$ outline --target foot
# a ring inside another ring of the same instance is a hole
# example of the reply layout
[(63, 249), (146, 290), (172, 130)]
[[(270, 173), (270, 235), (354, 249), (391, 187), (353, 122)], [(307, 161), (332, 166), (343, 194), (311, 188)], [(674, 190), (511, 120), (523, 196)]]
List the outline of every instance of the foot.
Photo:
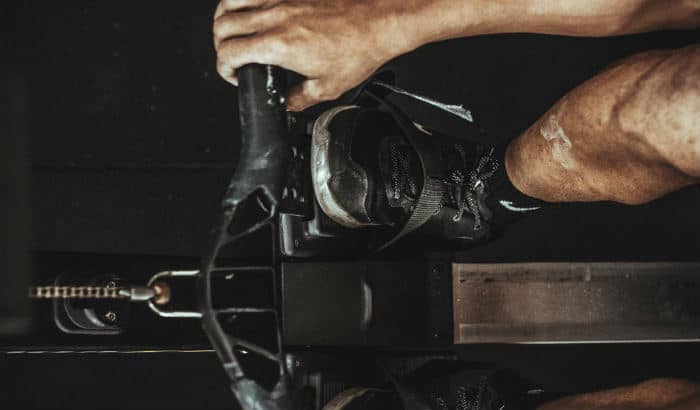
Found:
[(386, 389), (352, 388), (342, 392), (324, 406), (324, 410), (351, 410), (358, 409), (369, 410), (373, 409), (392, 410), (528, 410), (533, 409), (546, 398), (543, 391), (510, 372), (485, 369), (472, 368), (458, 361), (435, 361), (429, 363), (411, 374), (399, 379), (394, 379), (392, 385)]
[(393, 226), (405, 233), (423, 226), (425, 233), (447, 239), (481, 240), (488, 235), (491, 213), (485, 204), (487, 182), (499, 166), (492, 148), (464, 144), (453, 138), (435, 134), (408, 120), (390, 109), (370, 108), (348, 105), (333, 108), (322, 114), (314, 124), (311, 159), (313, 185), (320, 207), (327, 216), (339, 224), (349, 228), (359, 228), (371, 226)]

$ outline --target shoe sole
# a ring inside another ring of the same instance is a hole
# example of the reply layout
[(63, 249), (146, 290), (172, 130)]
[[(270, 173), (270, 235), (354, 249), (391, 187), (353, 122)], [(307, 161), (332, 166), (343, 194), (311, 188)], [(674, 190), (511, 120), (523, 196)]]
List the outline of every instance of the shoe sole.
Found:
[(363, 388), (357, 387), (345, 390), (338, 394), (333, 399), (323, 406), (322, 410), (345, 410), (348, 406), (352, 405), (355, 400), (367, 394), (377, 392), (386, 392), (386, 390), (374, 388)]

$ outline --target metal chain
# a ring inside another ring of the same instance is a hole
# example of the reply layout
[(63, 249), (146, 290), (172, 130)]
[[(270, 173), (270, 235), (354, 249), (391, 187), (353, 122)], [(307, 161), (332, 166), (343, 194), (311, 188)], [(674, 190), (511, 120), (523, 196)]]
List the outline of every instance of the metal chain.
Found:
[(38, 286), (29, 288), (29, 297), (35, 299), (127, 299), (130, 297), (128, 292), (119, 292), (124, 289), (111, 286)]

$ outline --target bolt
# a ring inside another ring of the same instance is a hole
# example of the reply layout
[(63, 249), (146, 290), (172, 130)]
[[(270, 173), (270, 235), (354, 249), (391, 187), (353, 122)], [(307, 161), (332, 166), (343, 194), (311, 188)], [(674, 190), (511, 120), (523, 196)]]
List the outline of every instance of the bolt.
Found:
[(164, 282), (155, 282), (152, 287), (155, 294), (152, 300), (154, 304), (161, 306), (166, 304), (170, 302), (171, 294), (170, 287)]
[(117, 316), (115, 312), (111, 311), (108, 311), (104, 316), (107, 321), (110, 322), (114, 322), (117, 320)]

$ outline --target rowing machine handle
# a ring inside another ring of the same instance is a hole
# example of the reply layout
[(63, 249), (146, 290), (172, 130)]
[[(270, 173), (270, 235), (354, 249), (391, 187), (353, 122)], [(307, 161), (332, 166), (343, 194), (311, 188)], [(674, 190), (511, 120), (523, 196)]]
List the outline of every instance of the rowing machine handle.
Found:
[(239, 68), (236, 73), (239, 81), (238, 96), (241, 130), (241, 145), (240, 158), (224, 200), (224, 206), (237, 206), (254, 193), (260, 194), (263, 201), (271, 214), (276, 211), (281, 200), (287, 169), (287, 161), (290, 150), (287, 135), (287, 118), (285, 101), (284, 72), (281, 68), (266, 65), (250, 64)]

